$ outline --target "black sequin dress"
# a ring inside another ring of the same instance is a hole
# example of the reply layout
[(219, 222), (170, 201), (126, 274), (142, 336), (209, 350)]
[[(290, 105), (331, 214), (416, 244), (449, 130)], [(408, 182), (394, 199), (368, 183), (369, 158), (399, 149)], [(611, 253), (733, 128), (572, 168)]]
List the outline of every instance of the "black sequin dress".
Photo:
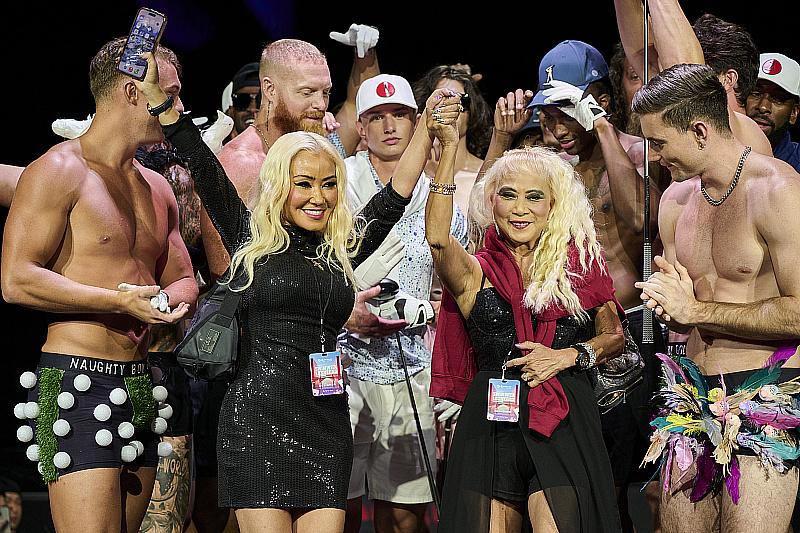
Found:
[[(312, 262), (320, 238), (316, 234), (296, 228), (288, 228), (291, 240), (288, 251), (272, 255), (256, 266), (253, 282), (243, 293), (239, 308), (242, 331), (239, 370), (224, 399), (219, 420), (218, 454), (219, 504), (226, 508), (345, 508), (352, 458), (352, 439), (346, 395), (316, 397), (312, 396), (308, 355), (320, 351), (320, 316), (327, 303), (324, 319), (325, 350), (335, 350), (338, 333), (351, 313), (354, 302), (354, 291), (340, 272)], [(199, 133), (186, 117), (164, 129), (165, 134), (190, 165), (197, 192), (230, 254), (249, 236), (248, 212), (217, 160), (201, 140)], [(375, 250), (402, 215), (408, 202), (388, 185), (368, 203), (362, 214), (367, 220), (376, 219), (368, 227), (356, 264)]]
[[(466, 322), (478, 372), (469, 389), (460, 415), (448, 461), (439, 528), (440, 533), (489, 532), (491, 499), (521, 502), (524, 509), (529, 495), (540, 491), (544, 493), (560, 533), (601, 533), (621, 531), (610, 465), (601, 433), (599, 413), (593, 391), (585, 372), (569, 369), (557, 374), (569, 403), (569, 414), (548, 439), (528, 428), (529, 410), (525, 407), (530, 389), (517, 368), (506, 370), (506, 378), (520, 380), (520, 418), (518, 423), (487, 421), (487, 386), (490, 378), (499, 378), (504, 361), (521, 355), (514, 345), (517, 341), (511, 305), (492, 287), (479, 290), (472, 312)], [(571, 315), (557, 320), (552, 349), (562, 349), (595, 337), (594, 320), (582, 324)]]

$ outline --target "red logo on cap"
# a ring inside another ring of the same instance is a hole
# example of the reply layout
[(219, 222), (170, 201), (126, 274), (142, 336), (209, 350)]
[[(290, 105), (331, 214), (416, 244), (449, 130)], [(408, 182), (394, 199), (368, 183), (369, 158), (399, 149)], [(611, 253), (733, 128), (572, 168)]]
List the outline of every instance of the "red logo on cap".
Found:
[(782, 66), (780, 62), (776, 59), (768, 59), (762, 66), (762, 71), (769, 75), (775, 75), (779, 74), (782, 70)]
[(385, 81), (378, 84), (376, 88), (376, 94), (381, 97), (385, 98), (390, 97), (395, 93), (395, 88), (389, 81)]

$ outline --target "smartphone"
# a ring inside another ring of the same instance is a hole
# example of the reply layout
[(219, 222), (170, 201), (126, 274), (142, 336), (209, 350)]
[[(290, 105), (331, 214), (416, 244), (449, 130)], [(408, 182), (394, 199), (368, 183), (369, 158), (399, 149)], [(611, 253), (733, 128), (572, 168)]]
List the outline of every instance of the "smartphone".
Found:
[(142, 7), (138, 11), (130, 31), (117, 68), (122, 72), (140, 81), (144, 79), (147, 69), (147, 62), (139, 56), (144, 53), (154, 51), (166, 25), (167, 20), (165, 15), (146, 7)]

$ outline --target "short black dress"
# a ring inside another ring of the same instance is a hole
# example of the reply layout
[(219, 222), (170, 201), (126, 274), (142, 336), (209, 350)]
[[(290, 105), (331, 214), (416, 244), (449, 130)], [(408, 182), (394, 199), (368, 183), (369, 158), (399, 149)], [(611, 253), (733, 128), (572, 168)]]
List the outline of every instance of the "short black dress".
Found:
[[(527, 396), (530, 389), (522, 379), (519, 368), (506, 370), (506, 378), (521, 380), (519, 423), (489, 421), (486, 416), (489, 378), (500, 378), (503, 362), (521, 355), (514, 345), (517, 341), (511, 305), (492, 287), (479, 290), (471, 315), (466, 321), (478, 371), (468, 392), (460, 415), (448, 461), (439, 531), (461, 533), (489, 531), (491, 499), (526, 502), (531, 493), (544, 491), (560, 533), (593, 533), (616, 532), (621, 530), (610, 465), (601, 433), (599, 411), (586, 373), (570, 369), (557, 375), (569, 402), (569, 414), (548, 438), (528, 428)], [(569, 315), (558, 320), (552, 348), (561, 349), (593, 338), (595, 334), (593, 319), (583, 324)]]
[[(340, 271), (331, 269), (323, 262), (313, 260), (320, 237), (314, 233), (289, 226), (290, 244), (287, 251), (269, 256), (256, 266), (253, 282), (243, 293), (239, 308), (242, 331), (239, 369), (224, 398), (219, 418), (218, 454), (219, 503), (222, 507), (245, 508), (345, 508), (353, 452), (347, 395), (313, 397), (312, 393), (308, 355), (320, 351), (320, 315), (324, 313), (325, 350), (335, 350), (337, 335), (352, 311), (355, 293)], [(228, 252), (232, 254), (249, 236), (249, 214), (216, 158), (205, 145), (189, 120), (185, 117), (175, 124), (164, 128), (165, 134), (189, 163), (198, 193)], [(374, 252), (402, 215), (408, 201), (395, 192), (390, 183), (370, 201), (361, 214), (370, 222), (354, 265)]]

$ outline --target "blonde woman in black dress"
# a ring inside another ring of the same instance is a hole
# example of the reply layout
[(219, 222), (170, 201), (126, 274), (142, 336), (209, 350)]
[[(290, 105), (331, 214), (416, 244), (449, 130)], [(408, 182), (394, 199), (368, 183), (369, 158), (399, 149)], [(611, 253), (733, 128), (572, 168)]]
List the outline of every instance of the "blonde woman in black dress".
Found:
[[(335, 532), (343, 529), (348, 482), (352, 459), (352, 441), (346, 395), (312, 396), (309, 354), (336, 350), (336, 335), (349, 317), (355, 301), (353, 267), (376, 250), (407, 205), (433, 141), (422, 119), (403, 157), (411, 159), (364, 208), (365, 229), (348, 211), (344, 197), (346, 175), (343, 162), (329, 142), (317, 134), (302, 132), (286, 134), (269, 147), (249, 213), (215, 157), (204, 144), (189, 118), (169, 109), (157, 115), (167, 137), (189, 163), (197, 191), (232, 257), (233, 289), (243, 291), (239, 309), (242, 329), (239, 370), (224, 400), (220, 416), (218, 447), (220, 505), (235, 508), (241, 531), (292, 531)], [(440, 90), (429, 99), (429, 109), (437, 107), (439, 119), (454, 123), (461, 107), (450, 90)], [(168, 100), (157, 83), (157, 69), (150, 58), (147, 78), (136, 86), (152, 109)]]

